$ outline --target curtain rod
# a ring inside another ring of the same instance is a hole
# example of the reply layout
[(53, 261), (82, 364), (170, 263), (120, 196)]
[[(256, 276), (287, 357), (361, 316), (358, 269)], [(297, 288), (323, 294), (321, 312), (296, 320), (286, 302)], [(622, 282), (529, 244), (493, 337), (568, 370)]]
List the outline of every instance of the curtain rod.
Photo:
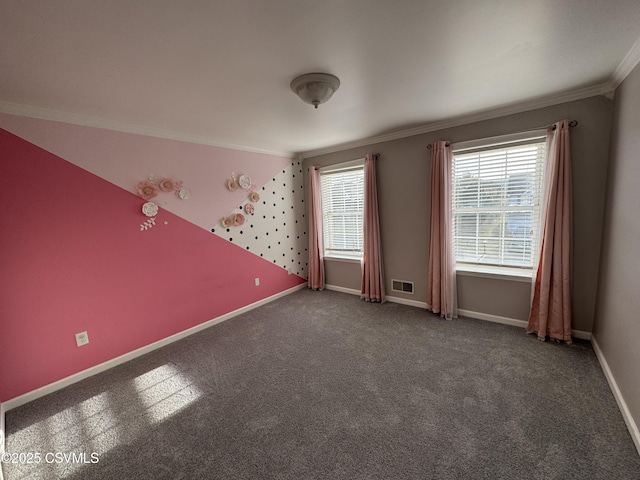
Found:
[[(557, 129), (555, 124), (551, 125), (548, 125), (541, 127), (514, 132), (511, 133), (514, 134), (522, 133), (530, 131), (541, 130), (550, 128), (553, 130)], [(569, 127), (573, 128), (574, 127), (578, 125), (578, 121), (577, 120), (573, 120), (569, 122)], [(428, 144), (430, 145), (427, 145), (427, 149), (431, 150), (432, 148), (432, 144)], [(448, 142), (444, 145), (449, 147), (452, 143)]]

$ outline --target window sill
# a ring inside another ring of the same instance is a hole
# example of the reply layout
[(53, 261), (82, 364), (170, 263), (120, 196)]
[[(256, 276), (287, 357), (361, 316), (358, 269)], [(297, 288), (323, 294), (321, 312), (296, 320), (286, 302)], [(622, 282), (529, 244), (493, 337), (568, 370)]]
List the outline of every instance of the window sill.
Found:
[(456, 265), (456, 274), (459, 275), (480, 277), (515, 281), (531, 283), (533, 272), (530, 270), (526, 270), (514, 268), (498, 267), (479, 265)]
[(354, 257), (342, 256), (332, 255), (328, 255), (323, 257), (324, 261), (325, 260), (350, 263), (361, 263), (361, 257)]

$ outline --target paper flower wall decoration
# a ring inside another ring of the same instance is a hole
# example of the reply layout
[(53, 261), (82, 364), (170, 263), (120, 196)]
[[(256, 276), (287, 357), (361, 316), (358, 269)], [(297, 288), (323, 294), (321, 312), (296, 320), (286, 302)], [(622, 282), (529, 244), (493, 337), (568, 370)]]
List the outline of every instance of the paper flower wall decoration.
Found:
[[(247, 190), (257, 188), (251, 182), (251, 180), (249, 176), (243, 174), (238, 177), (236, 175), (233, 171), (231, 178), (227, 179), (226, 184), (227, 190), (234, 191), (240, 188)], [(221, 224), (224, 228), (228, 228), (232, 226), (242, 226), (245, 222), (245, 216), (241, 213), (232, 213), (232, 214), (221, 219)], [(255, 212), (255, 207), (252, 203), (248, 203), (241, 207), (247, 215), (251, 215)], [(255, 191), (250, 191), (249, 196), (252, 202), (258, 201), (260, 197)]]
[(137, 191), (140, 196), (145, 199), (148, 200), (157, 196), (159, 192), (158, 188), (152, 180), (147, 180), (142, 182), (138, 183), (137, 187)]
[(237, 177), (234, 171), (231, 176), (226, 183), (227, 188), (231, 191), (236, 191), (239, 187), (243, 189), (248, 190), (255, 188), (257, 188), (252, 184), (251, 179), (248, 175), (242, 174)]
[(140, 225), (140, 231), (145, 231), (151, 228), (155, 225), (155, 217), (151, 217), (146, 221), (141, 224)]
[(183, 187), (183, 182), (181, 181), (176, 181), (175, 184), (175, 188), (176, 194), (180, 199), (185, 200), (189, 198), (190, 196), (190, 191), (187, 189)]
[(142, 211), (147, 217), (151, 217), (155, 216), (158, 212), (158, 207), (155, 203), (151, 202), (146, 202), (142, 207)]
[(230, 216), (221, 218), (221, 224), (224, 228), (228, 228), (234, 225), (235, 216), (233, 215)]
[(249, 189), (252, 185), (250, 177), (246, 175), (241, 175), (238, 180), (238, 184), (244, 189)]
[(187, 189), (183, 187), (183, 181), (175, 181), (169, 178), (164, 178), (158, 182), (156, 182), (152, 174), (149, 179), (138, 183), (136, 188), (137, 194), (146, 200), (156, 197), (160, 191), (169, 193), (174, 192), (181, 199), (189, 199), (190, 193)]
[(237, 213), (233, 216), (234, 220), (233, 222), (234, 226), (240, 226), (244, 224), (245, 220), (245, 219), (244, 215), (240, 213)]
[(172, 192), (177, 189), (176, 188), (176, 182), (170, 179), (166, 178), (159, 182), (159, 188), (164, 192)]
[[(190, 195), (189, 190), (185, 189), (182, 181), (175, 181), (170, 178), (164, 178), (157, 182), (152, 173), (147, 180), (139, 182), (136, 187), (136, 193), (145, 200), (149, 200), (156, 197), (160, 192), (173, 193), (179, 198), (183, 200), (188, 199)], [(140, 225), (141, 231), (152, 228), (155, 224), (155, 217), (158, 213), (158, 205), (150, 200), (143, 204), (141, 209), (143, 214), (149, 219)]]

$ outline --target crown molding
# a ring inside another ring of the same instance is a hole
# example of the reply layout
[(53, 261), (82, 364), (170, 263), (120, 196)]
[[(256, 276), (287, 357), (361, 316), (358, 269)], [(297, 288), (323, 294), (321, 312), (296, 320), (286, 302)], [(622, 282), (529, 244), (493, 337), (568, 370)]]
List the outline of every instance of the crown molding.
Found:
[(300, 153), (303, 158), (309, 158), (331, 153), (408, 137), (487, 120), (524, 112), (573, 101), (600, 95), (608, 95), (611, 91), (609, 83), (601, 84), (539, 98), (529, 101), (512, 104), (497, 108), (430, 123), (421, 126), (353, 141)]
[(212, 138), (165, 130), (95, 117), (32, 106), (0, 101), (0, 113), (59, 122), (82, 126), (86, 126), (127, 133), (173, 140), (222, 148), (289, 158), (295, 158), (294, 152), (265, 149), (221, 142)]
[(607, 84), (612, 93), (640, 62), (640, 37), (638, 39), (623, 59), (618, 67), (614, 72)]
[(282, 151), (265, 149), (221, 142), (208, 137), (170, 131), (83, 115), (8, 102), (0, 101), (0, 113), (43, 119), (122, 132), (174, 140), (254, 153), (290, 158), (303, 159), (394, 140), (501, 117), (595, 96), (602, 95), (612, 99), (616, 89), (640, 62), (640, 38), (638, 38), (608, 81), (597, 85), (543, 97), (524, 102), (516, 103), (431, 123), (412, 128), (301, 152)]

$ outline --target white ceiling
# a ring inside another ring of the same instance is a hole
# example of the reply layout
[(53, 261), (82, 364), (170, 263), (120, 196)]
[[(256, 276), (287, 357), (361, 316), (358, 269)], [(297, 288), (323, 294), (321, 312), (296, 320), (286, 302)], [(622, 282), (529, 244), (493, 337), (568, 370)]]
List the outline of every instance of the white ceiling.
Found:
[[(637, 50), (640, 33), (640, 0), (625, 0), (147, 0), (92, 1), (0, 0), (0, 110), (169, 136), (219, 145), (283, 153), (310, 151), (568, 92), (605, 90), (617, 68)], [(299, 100), (288, 87), (291, 80), (300, 74), (319, 71), (335, 74), (343, 83), (332, 99), (317, 110)]]

